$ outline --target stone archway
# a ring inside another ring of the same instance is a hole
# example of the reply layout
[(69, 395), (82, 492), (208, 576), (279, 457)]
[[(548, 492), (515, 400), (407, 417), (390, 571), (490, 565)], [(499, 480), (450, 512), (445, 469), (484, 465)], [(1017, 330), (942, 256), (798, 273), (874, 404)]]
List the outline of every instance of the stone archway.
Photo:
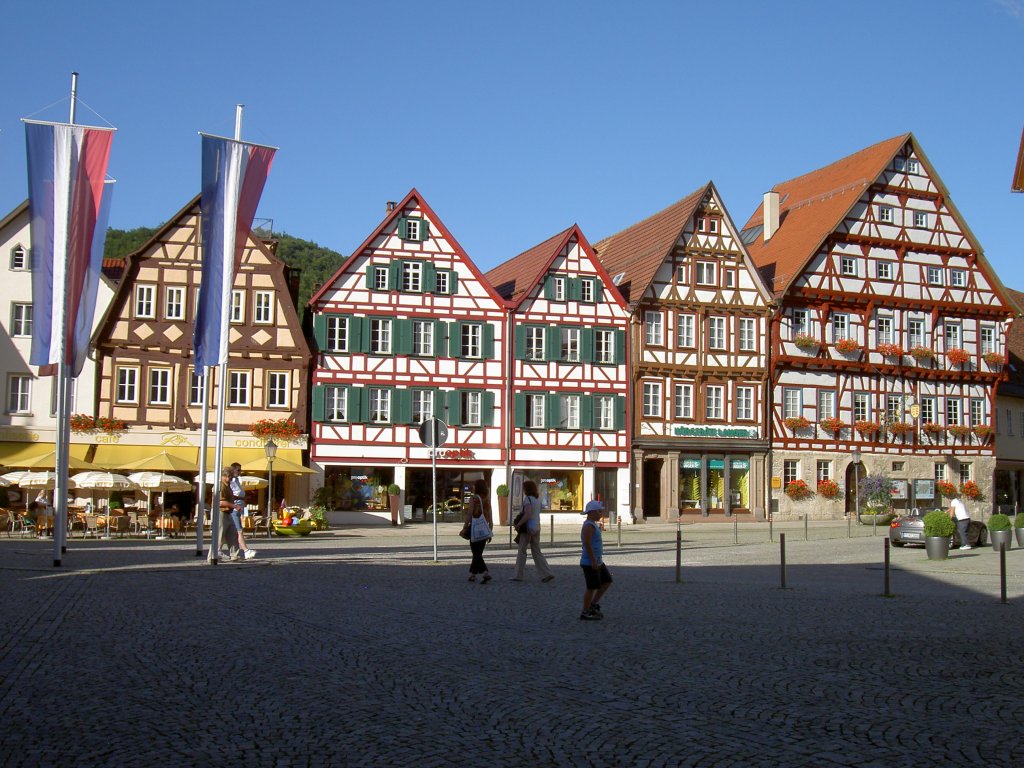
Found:
[(845, 479), (845, 498), (844, 513), (846, 516), (858, 514), (856, 495), (860, 481), (863, 481), (867, 474), (866, 470), (862, 462), (855, 463), (851, 461), (846, 470)]

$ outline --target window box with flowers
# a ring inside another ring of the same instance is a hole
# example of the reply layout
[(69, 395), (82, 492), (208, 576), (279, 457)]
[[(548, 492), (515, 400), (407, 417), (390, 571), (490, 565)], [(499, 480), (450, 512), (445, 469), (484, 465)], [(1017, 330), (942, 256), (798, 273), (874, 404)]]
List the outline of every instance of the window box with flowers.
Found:
[(883, 356), (893, 358), (901, 358), (903, 354), (903, 350), (901, 346), (897, 344), (882, 343), (878, 345), (877, 349)]
[(980, 487), (973, 481), (967, 481), (960, 485), (960, 492), (963, 497), (972, 500), (979, 500), (982, 496)]
[(968, 362), (970, 358), (970, 354), (966, 350), (959, 348), (953, 348), (946, 351), (946, 357), (949, 362), (954, 365), (961, 365)]
[(803, 333), (797, 333), (793, 340), (796, 346), (801, 350), (808, 351), (819, 347), (819, 342), (817, 338), (811, 335)]
[(947, 498), (952, 498), (959, 495), (956, 485), (950, 481), (946, 480), (938, 480), (935, 484), (936, 492)]
[(842, 420), (836, 417), (823, 419), (819, 422), (819, 426), (823, 429), (834, 434), (835, 434), (847, 426)]
[(96, 428), (95, 420), (91, 415), (83, 414), (72, 414), (69, 420), (69, 424), (71, 431), (78, 433), (93, 432)]
[(840, 489), (835, 480), (828, 479), (818, 481), (817, 486), (817, 494), (823, 498), (828, 499), (833, 499), (838, 497), (840, 493)]
[(921, 427), (924, 432), (936, 436), (944, 432), (945, 428), (941, 425), (933, 422), (924, 422)]
[(789, 417), (784, 420), (785, 426), (792, 431), (797, 432), (795, 431), (806, 429), (809, 425), (809, 421), (805, 418), (801, 416), (794, 417)]
[(835, 348), (840, 352), (844, 354), (852, 354), (860, 351), (860, 345), (855, 339), (849, 338), (845, 338), (838, 340), (835, 344)]
[(877, 422), (863, 420), (855, 422), (854, 428), (861, 436), (866, 438), (876, 433), (880, 430), (880, 426)]
[(933, 351), (930, 347), (922, 346), (914, 346), (909, 351), (910, 356), (920, 363), (932, 360), (935, 356)]
[(127, 425), (125, 421), (118, 419), (104, 417), (100, 417), (96, 423), (97, 429), (110, 434), (119, 433), (127, 430)]
[(127, 426), (125, 421), (118, 419), (103, 417), (96, 419), (89, 415), (85, 414), (72, 414), (69, 420), (69, 425), (72, 432), (79, 433), (90, 433), (100, 431), (110, 434), (116, 434), (126, 430)]
[(987, 424), (976, 424), (972, 429), (975, 435), (983, 439), (988, 437), (993, 434), (993, 428)]
[(970, 428), (965, 425), (953, 425), (948, 427), (948, 432), (955, 437), (962, 438), (966, 437), (970, 432)]
[(906, 435), (912, 433), (914, 428), (913, 424), (904, 422), (893, 422), (888, 425), (887, 429), (890, 434), (897, 435)]
[(298, 437), (301, 433), (301, 428), (291, 419), (263, 419), (256, 422), (251, 425), (251, 433), (258, 438), (269, 438), (292, 439)]
[(796, 479), (789, 482), (785, 489), (785, 494), (795, 501), (807, 500), (813, 494), (804, 480), (800, 479)]
[(1004, 356), (998, 352), (988, 352), (983, 355), (984, 361), (991, 367), (1001, 367), (1004, 363)]

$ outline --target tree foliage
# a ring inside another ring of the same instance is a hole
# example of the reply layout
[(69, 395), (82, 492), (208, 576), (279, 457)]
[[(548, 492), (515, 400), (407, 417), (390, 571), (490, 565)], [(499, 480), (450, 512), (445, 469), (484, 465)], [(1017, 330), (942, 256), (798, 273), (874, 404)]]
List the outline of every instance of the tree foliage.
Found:
[(139, 227), (129, 230), (123, 230), (108, 228), (105, 243), (104, 258), (124, 258), (142, 246), (156, 232), (156, 228)]

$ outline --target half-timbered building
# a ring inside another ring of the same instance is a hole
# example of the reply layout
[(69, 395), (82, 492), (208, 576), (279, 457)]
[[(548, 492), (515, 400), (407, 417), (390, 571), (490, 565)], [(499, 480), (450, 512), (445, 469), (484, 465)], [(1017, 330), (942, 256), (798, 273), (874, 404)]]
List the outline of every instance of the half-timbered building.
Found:
[(629, 424), (626, 418), (629, 393), (627, 336), (628, 314), (624, 302), (578, 226), (574, 225), (489, 271), (485, 276), (508, 303), (511, 349), (507, 350), (510, 366), (505, 393), (505, 410), (512, 413), (508, 458), (512, 470), (537, 483), (544, 508), (551, 511), (581, 510), (591, 498), (603, 499), (612, 517), (620, 514), (629, 518)]
[(773, 187), (745, 227), (743, 239), (781, 306), (772, 324), (772, 389), (773, 495), (781, 516), (840, 517), (857, 509), (856, 490), (864, 473), (890, 477), (895, 507), (936, 506), (944, 480), (964, 494), (975, 513), (991, 497), (994, 462), (992, 438), (996, 384), (1003, 376), (1007, 325), (1012, 313), (1004, 291), (935, 170), (911, 133), (878, 143), (830, 165)]
[(449, 426), (447, 440), (437, 453), (438, 499), (458, 504), (476, 479), (484, 479), (492, 489), (506, 481), (503, 447), (507, 422), (500, 407), (505, 373), (505, 304), (421, 195), (414, 189), (398, 204), (389, 203), (385, 219), (310, 299), (317, 355), (312, 380), (312, 459), (324, 470), (323, 486), (333, 492), (340, 504), (370, 509), (387, 507), (387, 486), (393, 483), (402, 488), (403, 502), (415, 515), (427, 510), (433, 497), (430, 450), (422, 444), (417, 429), (426, 419), (437, 418)]
[(1024, 510), (1024, 323), (1021, 319), (1024, 308), (1024, 293), (1007, 288), (1007, 295), (1016, 305), (1016, 315), (1008, 330), (1007, 337), (1007, 361), (1005, 365), (1006, 378), (998, 384), (996, 401), (995, 438), (996, 466), (992, 498), (994, 511), (1014, 515)]
[[(157, 231), (142, 247), (127, 257), (121, 281), (94, 339), (99, 369), (97, 416), (111, 420), (115, 428), (92, 435), (98, 444), (93, 461), (114, 469), (165, 450), (185, 464), (198, 465), (204, 402), (201, 381), (194, 368), (193, 327), (201, 277), (200, 198), (196, 197)], [(296, 309), (298, 276), (274, 255), (274, 242), (250, 234), (245, 242), (232, 293), (225, 405), (225, 464), (237, 461), (250, 469), (265, 460), (266, 437), (253, 427), (265, 420), (283, 425), (274, 438), (279, 447), (273, 499), (306, 504), (309, 486), (304, 476), (283, 473), (285, 462), (301, 465), (307, 444), (307, 380), (311, 355)], [(221, 384), (215, 370), (210, 375), (210, 430), (208, 468), (213, 470), (213, 433)], [(292, 421), (299, 429), (288, 429)]]
[(710, 182), (670, 207), (596, 244), (595, 253), (627, 302), (631, 313), (633, 458), (634, 509), (644, 516), (673, 520), (679, 515), (703, 516), (740, 513), (764, 516), (767, 442), (765, 427), (768, 351), (765, 342), (771, 309), (769, 292), (755, 269), (716, 188)]

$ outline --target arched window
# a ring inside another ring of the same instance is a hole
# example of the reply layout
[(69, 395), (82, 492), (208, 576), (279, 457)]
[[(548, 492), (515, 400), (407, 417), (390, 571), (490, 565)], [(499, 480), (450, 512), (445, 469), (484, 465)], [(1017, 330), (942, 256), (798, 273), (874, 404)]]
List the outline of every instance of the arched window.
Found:
[(30, 267), (28, 252), (26, 248), (20, 244), (14, 246), (11, 252), (10, 270), (28, 270)]

